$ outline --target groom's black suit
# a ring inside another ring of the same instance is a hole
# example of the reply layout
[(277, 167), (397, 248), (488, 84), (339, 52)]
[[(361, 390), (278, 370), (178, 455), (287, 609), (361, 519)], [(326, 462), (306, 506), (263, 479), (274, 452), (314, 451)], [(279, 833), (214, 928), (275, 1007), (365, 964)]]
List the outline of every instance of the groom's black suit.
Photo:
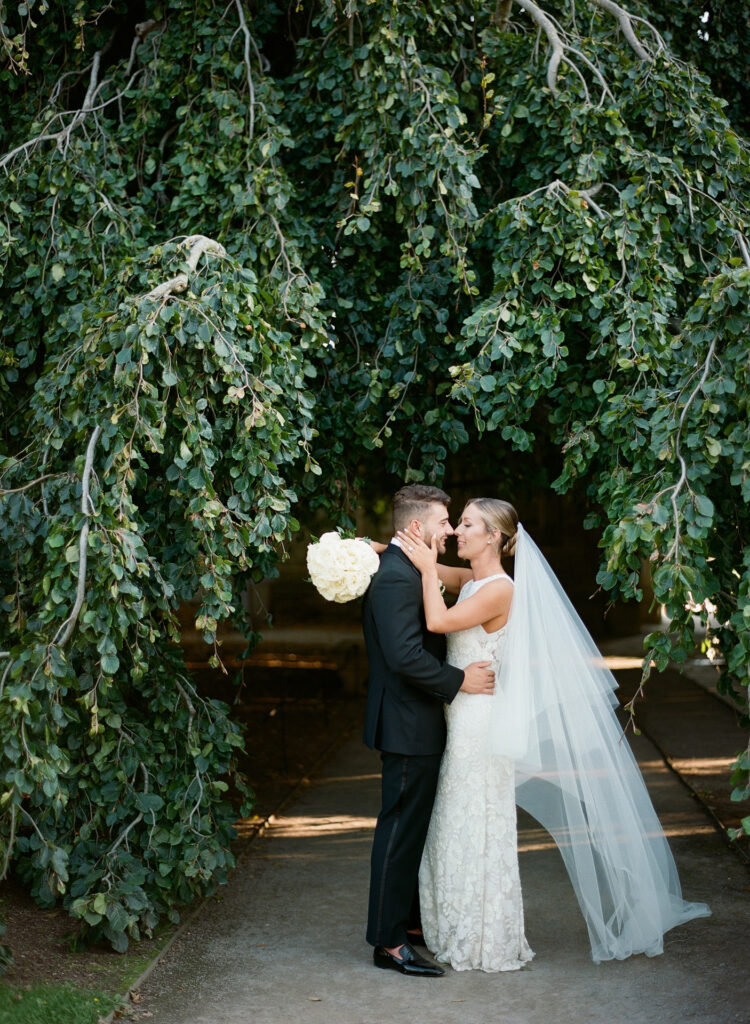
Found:
[(427, 631), (423, 607), (421, 575), (401, 550), (392, 543), (382, 555), (380, 566), (364, 599), (363, 626), (369, 661), (369, 684), (364, 737), (367, 746), (382, 751), (382, 805), (375, 831), (372, 854), (367, 941), (374, 946), (396, 947), (405, 942), (407, 925), (413, 924), (418, 872), (435, 794), (440, 761), (445, 743), (444, 704), (451, 702), (463, 683), (463, 671), (445, 664), (445, 637)]

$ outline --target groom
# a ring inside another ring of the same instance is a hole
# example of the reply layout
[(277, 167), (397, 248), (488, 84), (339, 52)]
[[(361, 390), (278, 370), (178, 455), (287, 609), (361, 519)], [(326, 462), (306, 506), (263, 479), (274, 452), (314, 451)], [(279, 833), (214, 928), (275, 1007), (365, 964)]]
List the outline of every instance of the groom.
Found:
[[(452, 701), (459, 689), (472, 694), (490, 694), (494, 688), (494, 673), (488, 670), (489, 662), (474, 663), (463, 670), (445, 664), (445, 637), (427, 632), (423, 608), (421, 575), (402, 551), (397, 540), (390, 541), (364, 600), (363, 627), (369, 662), (369, 684), (364, 737), (366, 745), (382, 753), (382, 804), (373, 838), (367, 940), (374, 948), (374, 965), (409, 975), (440, 976), (445, 972), (416, 953), (408, 941), (407, 931), (419, 932), (417, 877), (435, 795), (440, 762), (445, 743), (444, 705)], [(434, 536), (439, 553), (444, 553), (446, 538), (453, 533), (448, 514), (449, 495), (434, 486), (411, 485), (400, 488), (393, 500), (393, 532), (408, 528), (429, 545)]]

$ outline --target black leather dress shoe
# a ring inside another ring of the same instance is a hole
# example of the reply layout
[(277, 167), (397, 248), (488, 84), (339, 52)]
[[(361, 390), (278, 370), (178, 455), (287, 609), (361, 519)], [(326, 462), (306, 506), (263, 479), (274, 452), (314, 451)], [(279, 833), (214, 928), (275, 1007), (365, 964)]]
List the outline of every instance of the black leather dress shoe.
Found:
[(373, 959), (375, 966), (384, 969), (391, 969), (410, 976), (439, 977), (444, 975), (444, 970), (436, 965), (431, 963), (422, 957), (407, 943), (401, 947), (399, 956), (389, 953), (382, 945), (374, 948)]
[(408, 944), (414, 947), (418, 946), (427, 948), (426, 947), (424, 936), (421, 932), (418, 933), (407, 930), (406, 936)]

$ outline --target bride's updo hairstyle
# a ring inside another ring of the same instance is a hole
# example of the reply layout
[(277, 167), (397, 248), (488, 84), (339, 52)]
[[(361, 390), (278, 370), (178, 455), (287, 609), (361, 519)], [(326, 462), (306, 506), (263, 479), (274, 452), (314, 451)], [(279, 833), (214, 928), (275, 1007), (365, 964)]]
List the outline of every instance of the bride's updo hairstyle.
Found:
[(477, 509), (489, 533), (500, 530), (501, 538), (498, 548), (498, 555), (503, 556), (512, 556), (515, 552), (518, 515), (514, 507), (508, 502), (502, 499), (484, 498), (476, 498), (467, 502), (466, 508), (472, 507)]

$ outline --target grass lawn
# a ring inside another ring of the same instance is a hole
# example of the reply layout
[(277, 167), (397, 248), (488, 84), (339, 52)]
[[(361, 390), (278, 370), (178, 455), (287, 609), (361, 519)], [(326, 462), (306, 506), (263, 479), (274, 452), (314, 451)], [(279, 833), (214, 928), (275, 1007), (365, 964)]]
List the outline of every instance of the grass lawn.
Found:
[(77, 1024), (95, 1024), (120, 1003), (120, 999), (104, 993), (65, 985), (35, 985), (30, 990), (3, 985), (0, 989), (0, 1024)]

